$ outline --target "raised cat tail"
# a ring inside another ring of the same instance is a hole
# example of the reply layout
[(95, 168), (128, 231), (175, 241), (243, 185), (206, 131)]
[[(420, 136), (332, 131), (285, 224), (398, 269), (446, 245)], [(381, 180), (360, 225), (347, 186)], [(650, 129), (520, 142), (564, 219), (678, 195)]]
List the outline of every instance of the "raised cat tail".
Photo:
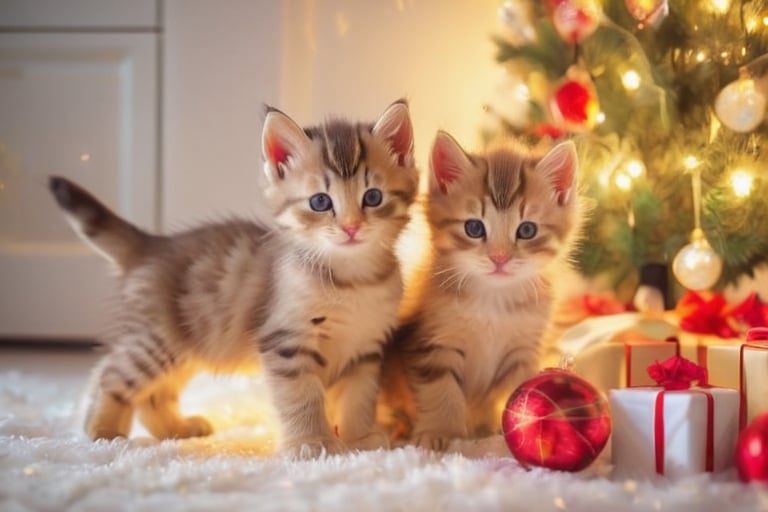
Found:
[(118, 216), (86, 190), (66, 178), (52, 175), (49, 179), (49, 189), (78, 235), (98, 252), (112, 262), (122, 271), (129, 269), (142, 257), (149, 241), (153, 237)]

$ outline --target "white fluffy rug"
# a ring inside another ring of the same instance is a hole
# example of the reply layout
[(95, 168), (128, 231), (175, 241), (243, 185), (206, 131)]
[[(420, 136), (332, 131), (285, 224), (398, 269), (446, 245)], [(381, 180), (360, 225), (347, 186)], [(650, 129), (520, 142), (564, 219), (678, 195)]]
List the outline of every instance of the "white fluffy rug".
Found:
[[(257, 378), (215, 379), (203, 376), (194, 381), (183, 399), (186, 411), (205, 413), (219, 432), (208, 439), (156, 442), (136, 431), (132, 440), (90, 443), (79, 431), (77, 402), (80, 390), (59, 380), (45, 380), (26, 373), (0, 373), (0, 511), (31, 510), (52, 511), (67, 510), (90, 511), (148, 510), (153, 511), (323, 510), (462, 511), (474, 510), (525, 511), (729, 511), (768, 511), (768, 487), (737, 483), (734, 472), (714, 476), (704, 475), (672, 482), (660, 478), (649, 481), (613, 480), (605, 457), (583, 472), (575, 475), (539, 469), (525, 471), (495, 442), (473, 447), (469, 455), (437, 455), (411, 448), (329, 457), (312, 461), (292, 462), (271, 455), (274, 423)], [(496, 454), (479, 456), (488, 450)]]

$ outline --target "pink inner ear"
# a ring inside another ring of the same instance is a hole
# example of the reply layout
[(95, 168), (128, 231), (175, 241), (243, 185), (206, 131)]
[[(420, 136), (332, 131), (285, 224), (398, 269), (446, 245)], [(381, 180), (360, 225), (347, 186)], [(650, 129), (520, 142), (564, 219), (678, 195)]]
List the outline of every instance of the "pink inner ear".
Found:
[(434, 175), (442, 193), (447, 193), (447, 186), (458, 178), (460, 174), (460, 170), (452, 158), (450, 151), (443, 148), (440, 144), (436, 144), (432, 156), (432, 166)]
[(388, 138), (388, 141), (398, 158), (398, 165), (403, 166), (405, 165), (406, 158), (411, 150), (413, 137), (412, 130), (410, 123), (403, 122), (399, 124), (397, 131)]
[(558, 192), (564, 192), (570, 189), (573, 182), (574, 174), (574, 168), (572, 159), (568, 158), (562, 162), (560, 166), (557, 169), (553, 181), (555, 188)]
[(570, 194), (569, 193), (573, 183), (575, 171), (575, 162), (571, 155), (565, 158), (555, 170), (552, 177), (552, 182), (557, 193), (557, 201), (559, 205), (563, 205), (567, 200)]
[(266, 156), (277, 169), (278, 164), (285, 163), (289, 155), (287, 147), (276, 137), (271, 137), (267, 139), (265, 146)]

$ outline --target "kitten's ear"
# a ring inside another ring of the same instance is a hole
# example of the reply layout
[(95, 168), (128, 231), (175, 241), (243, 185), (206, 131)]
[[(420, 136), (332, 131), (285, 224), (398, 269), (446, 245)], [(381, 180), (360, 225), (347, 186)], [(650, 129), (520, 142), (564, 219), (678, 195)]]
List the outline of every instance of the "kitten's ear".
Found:
[(431, 171), (430, 180), (430, 190), (434, 191), (438, 190), (444, 194), (447, 193), (449, 185), (458, 179), (462, 174), (466, 173), (471, 165), (469, 158), (455, 139), (446, 132), (442, 131), (438, 131), (432, 147), (430, 158), (430, 167)]
[(289, 117), (275, 108), (268, 107), (262, 134), (262, 148), (263, 156), (268, 165), (264, 167), (266, 173), (275, 175), (280, 179), (284, 178), (284, 171), (287, 161), (298, 153), (306, 150), (311, 142), (304, 130)]
[(557, 203), (561, 206), (569, 202), (576, 182), (576, 175), (578, 168), (578, 159), (574, 143), (570, 140), (559, 144), (550, 150), (536, 166), (536, 170), (548, 179), (553, 189)]
[(397, 159), (398, 165), (409, 167), (413, 167), (414, 163), (413, 150), (414, 143), (413, 130), (407, 104), (404, 100), (400, 100), (389, 106), (382, 114), (376, 122), (372, 131), (373, 134), (386, 140)]

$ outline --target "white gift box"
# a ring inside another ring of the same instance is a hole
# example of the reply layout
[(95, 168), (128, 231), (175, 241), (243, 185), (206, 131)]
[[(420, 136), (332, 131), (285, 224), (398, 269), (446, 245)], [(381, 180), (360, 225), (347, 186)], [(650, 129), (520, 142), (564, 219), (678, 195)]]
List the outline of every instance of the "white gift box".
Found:
[(639, 387), (609, 390), (609, 397), (612, 419), (612, 456), (615, 476), (628, 478), (649, 477), (659, 473), (672, 478), (709, 471), (716, 472), (722, 471), (732, 466), (739, 427), (739, 392), (733, 389), (721, 388), (695, 388), (679, 391), (666, 391), (659, 387)]
[(743, 391), (744, 407), (742, 421), (742, 427), (749, 423), (759, 414), (768, 411), (768, 343), (743, 342), (708, 346), (708, 361), (709, 381), (711, 385), (732, 387)]
[[(558, 343), (560, 357), (568, 356), (572, 365), (571, 370), (586, 379), (599, 390), (606, 392), (610, 389), (637, 386), (656, 385), (647, 373), (648, 366), (658, 361), (662, 361), (678, 353), (679, 347), (677, 343), (665, 340), (676, 335), (678, 331), (676, 327), (663, 319), (647, 317), (637, 313), (623, 313), (586, 319), (564, 332)], [(550, 366), (558, 366), (558, 361), (548, 361)]]

